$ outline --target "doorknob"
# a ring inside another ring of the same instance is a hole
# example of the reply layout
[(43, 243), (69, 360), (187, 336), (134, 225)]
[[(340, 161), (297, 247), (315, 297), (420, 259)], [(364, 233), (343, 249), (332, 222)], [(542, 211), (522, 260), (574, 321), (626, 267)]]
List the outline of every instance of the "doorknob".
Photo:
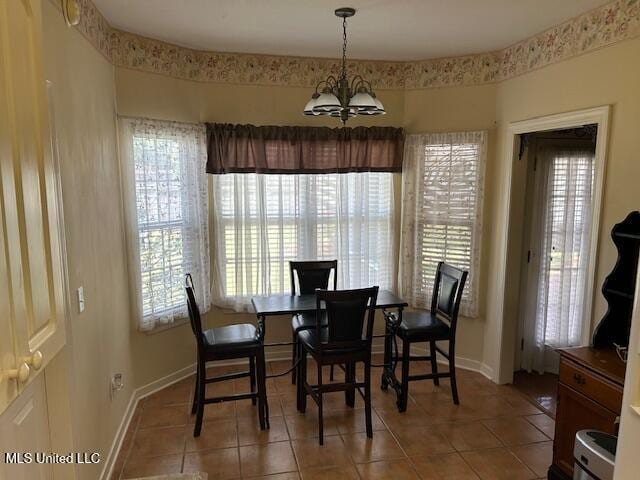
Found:
[(25, 383), (28, 379), (30, 375), (30, 369), (26, 362), (24, 362), (19, 365), (17, 369), (12, 370), (8, 370), (5, 374), (6, 378), (12, 380), (14, 379), (18, 381), (18, 383)]
[(40, 369), (42, 365), (43, 361), (43, 355), (40, 350), (36, 350), (31, 356), (26, 357), (23, 359), (26, 364), (31, 367), (36, 371)]

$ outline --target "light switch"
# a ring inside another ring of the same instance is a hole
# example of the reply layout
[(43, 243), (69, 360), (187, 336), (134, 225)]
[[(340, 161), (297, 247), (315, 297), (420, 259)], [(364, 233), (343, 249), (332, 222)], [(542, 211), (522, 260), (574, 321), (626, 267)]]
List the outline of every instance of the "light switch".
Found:
[(82, 286), (77, 289), (78, 307), (80, 313), (84, 311), (85, 307), (84, 290)]

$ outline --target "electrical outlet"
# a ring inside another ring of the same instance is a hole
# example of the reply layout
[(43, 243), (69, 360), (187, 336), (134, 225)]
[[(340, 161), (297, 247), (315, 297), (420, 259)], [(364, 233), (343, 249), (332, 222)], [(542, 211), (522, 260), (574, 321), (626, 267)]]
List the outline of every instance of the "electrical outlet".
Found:
[(110, 385), (111, 389), (111, 396), (114, 397), (116, 393), (124, 389), (124, 382), (122, 373), (115, 373), (111, 379)]
[(85, 309), (85, 304), (84, 291), (83, 286), (80, 286), (77, 290), (78, 309), (81, 314)]

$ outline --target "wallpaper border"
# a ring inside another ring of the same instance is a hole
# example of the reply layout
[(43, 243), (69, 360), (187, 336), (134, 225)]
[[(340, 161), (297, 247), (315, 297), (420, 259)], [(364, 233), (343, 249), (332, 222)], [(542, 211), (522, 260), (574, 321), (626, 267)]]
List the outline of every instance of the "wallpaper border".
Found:
[[(368, 77), (376, 89), (418, 89), (486, 84), (498, 82), (632, 38), (640, 36), (640, 0), (615, 0), (501, 50), (473, 55), (405, 62), (354, 60), (349, 62), (349, 69)], [(116, 66), (195, 81), (206, 82), (312, 88), (330, 72), (337, 71), (339, 60), (335, 59), (227, 53), (194, 50), (112, 28), (91, 0), (79, 0), (82, 8), (81, 22), (76, 28), (108, 59)]]

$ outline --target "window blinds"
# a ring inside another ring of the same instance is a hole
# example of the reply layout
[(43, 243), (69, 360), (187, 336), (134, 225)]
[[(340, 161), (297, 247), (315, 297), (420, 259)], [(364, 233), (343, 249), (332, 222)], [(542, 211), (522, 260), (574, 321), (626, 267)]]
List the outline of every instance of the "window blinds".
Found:
[(137, 119), (121, 119), (122, 156), (125, 185), (129, 262), (131, 273), (131, 283), (136, 295), (139, 324), (140, 330), (150, 330), (161, 324), (168, 324), (187, 316), (184, 288), (184, 274), (192, 273), (201, 308), (206, 311), (210, 303), (207, 209), (208, 205), (207, 178), (204, 173), (206, 158), (204, 127), (200, 125)]
[(461, 307), (462, 315), (472, 317), (478, 314), (478, 281), (484, 165), (486, 157), (486, 132), (466, 132), (462, 133), (409, 135), (406, 142), (403, 178), (402, 277), (402, 292), (412, 306), (429, 309), (437, 264), (442, 261), (469, 271), (468, 285), (464, 292)]
[(293, 260), (338, 259), (338, 288), (356, 288), (377, 285), (383, 288), (393, 288), (395, 272), (393, 237), (394, 233), (393, 181), (391, 173), (366, 173), (278, 175), (246, 174), (229, 174), (213, 176), (215, 236), (215, 262), (214, 300), (217, 305), (243, 310), (249, 306), (250, 296), (290, 292), (289, 262)]

